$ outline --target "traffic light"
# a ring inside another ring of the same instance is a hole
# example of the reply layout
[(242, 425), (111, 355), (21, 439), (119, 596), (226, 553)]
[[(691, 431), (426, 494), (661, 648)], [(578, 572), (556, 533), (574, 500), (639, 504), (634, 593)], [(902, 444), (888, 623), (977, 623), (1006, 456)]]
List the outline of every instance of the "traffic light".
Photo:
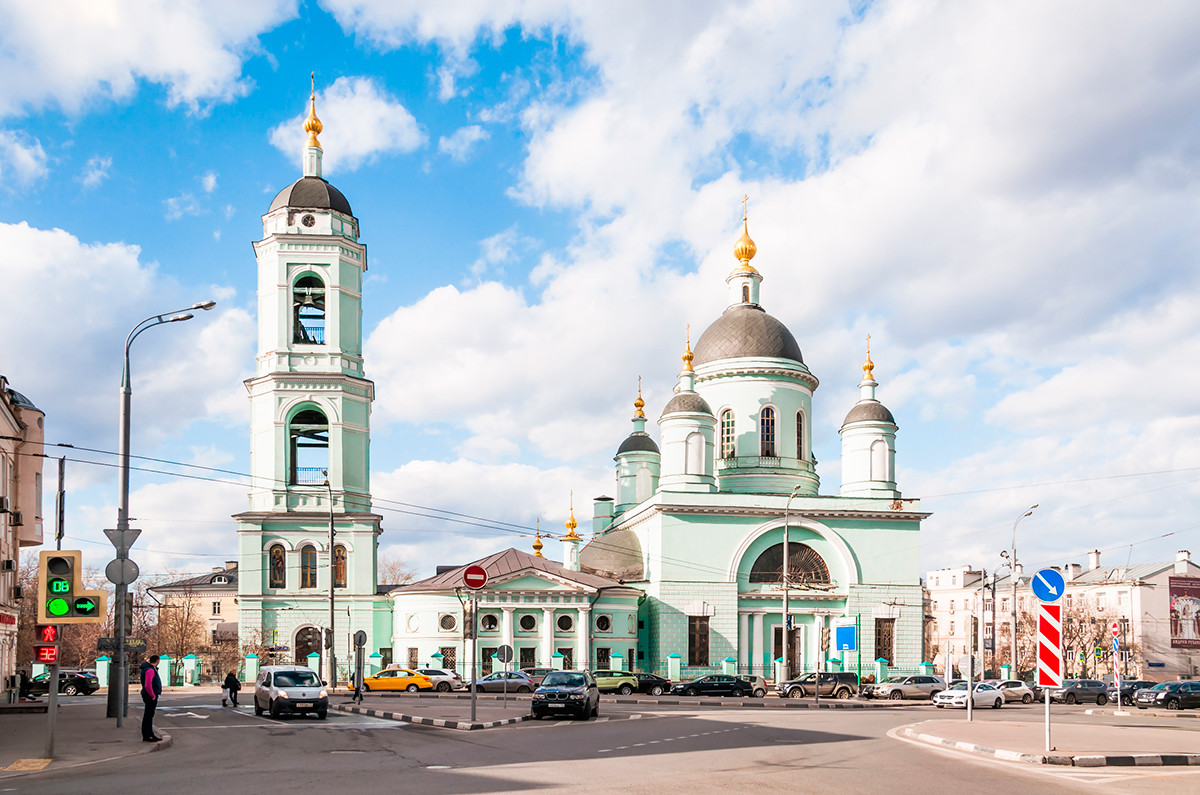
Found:
[(105, 620), (106, 595), (104, 591), (83, 590), (81, 551), (41, 551), (39, 558), (38, 583), (38, 623), (45, 624), (93, 623)]
[(58, 627), (54, 625), (37, 625), (35, 629), (34, 656), (34, 662), (48, 664), (58, 663), (58, 659), (60, 632)]

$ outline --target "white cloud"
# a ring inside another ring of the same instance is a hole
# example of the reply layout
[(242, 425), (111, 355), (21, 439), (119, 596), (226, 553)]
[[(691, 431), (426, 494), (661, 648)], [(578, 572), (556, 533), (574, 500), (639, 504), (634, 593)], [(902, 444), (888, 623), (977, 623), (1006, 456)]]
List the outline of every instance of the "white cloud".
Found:
[(107, 179), (109, 175), (109, 170), (112, 165), (112, 157), (92, 156), (87, 162), (83, 173), (80, 178), (84, 187), (89, 189), (96, 187)]
[(177, 220), (185, 216), (197, 216), (203, 213), (204, 209), (191, 191), (184, 191), (180, 195), (164, 200), (165, 211), (164, 216), (168, 221)]
[(441, 153), (449, 155), (453, 159), (459, 162), (465, 162), (477, 144), (489, 138), (489, 133), (479, 125), (470, 125), (459, 129), (450, 136), (443, 136), (439, 138), (438, 148)]
[[(323, 171), (331, 174), (339, 168), (354, 170), (375, 158), (386, 154), (411, 152), (424, 144), (425, 135), (411, 113), (370, 77), (341, 77), (317, 96), (317, 110), (324, 126), (320, 139), (324, 150)], [(287, 156), (301, 159), (307, 136), (301, 127), (307, 111), (274, 127), (270, 132), (270, 142)]]
[(518, 255), (518, 249), (527, 249), (532, 247), (536, 242), (519, 234), (516, 224), (505, 230), (480, 241), (480, 256), (470, 267), (471, 272), (477, 279), (494, 266), (501, 265), (515, 261)]
[(16, 183), (26, 185), (47, 174), (47, 156), (38, 140), (23, 132), (6, 130), (0, 130), (0, 176), (10, 176)]
[(210, 171), (202, 175), (200, 179), (202, 188), (205, 193), (211, 193), (217, 188), (218, 176), (215, 172)]
[(0, 117), (56, 105), (72, 115), (101, 97), (119, 100), (132, 96), (141, 80), (165, 85), (168, 104), (200, 109), (203, 103), (228, 101), (247, 92), (250, 85), (240, 76), (243, 60), (259, 48), (257, 36), (296, 14), (295, 0), (247, 3), (228, 0), (179, 0), (169, 3), (144, 3), (137, 0), (110, 0), (101, 4), (84, 0), (64, 0), (47, 5), (7, 3), (4, 25), (0, 32), (0, 69), (7, 77), (0, 89)]

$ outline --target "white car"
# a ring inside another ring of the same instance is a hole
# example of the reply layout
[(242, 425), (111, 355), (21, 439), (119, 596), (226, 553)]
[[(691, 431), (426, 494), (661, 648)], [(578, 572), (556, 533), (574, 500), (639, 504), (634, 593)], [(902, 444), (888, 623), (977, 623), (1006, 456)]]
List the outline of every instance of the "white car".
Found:
[(459, 674), (454, 671), (446, 669), (417, 669), (417, 673), (427, 676), (434, 684), (434, 690), (442, 692), (446, 692), (463, 688), (465, 684)]
[(1029, 704), (1033, 702), (1035, 698), (1034, 692), (1025, 682), (1018, 680), (987, 680), (986, 683), (998, 688), (1004, 696), (1006, 702), (1013, 702), (1018, 701), (1025, 704)]
[[(974, 686), (973, 703), (975, 708), (991, 707), (997, 709), (1001, 708), (1005, 702), (1004, 694), (998, 688), (986, 683), (979, 683)], [(938, 693), (933, 697), (933, 703), (939, 708), (951, 707), (956, 708), (965, 708), (967, 704), (967, 683), (958, 683), (945, 690)]]
[(255, 715), (260, 716), (265, 712), (276, 718), (286, 713), (298, 714), (315, 713), (320, 720), (326, 719), (328, 707), (328, 693), (324, 683), (313, 669), (302, 666), (266, 666), (261, 669), (255, 685), (254, 702)]

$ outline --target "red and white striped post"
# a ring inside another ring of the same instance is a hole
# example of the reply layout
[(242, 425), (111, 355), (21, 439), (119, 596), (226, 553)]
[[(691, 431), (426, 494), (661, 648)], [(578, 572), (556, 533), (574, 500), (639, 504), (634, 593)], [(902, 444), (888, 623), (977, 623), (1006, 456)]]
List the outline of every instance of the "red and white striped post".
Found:
[(1048, 754), (1052, 750), (1050, 720), (1050, 687), (1062, 687), (1063, 676), (1061, 604), (1055, 603), (1043, 603), (1039, 604), (1038, 625), (1038, 654), (1037, 659), (1038, 683), (1043, 689), (1045, 701), (1045, 749)]

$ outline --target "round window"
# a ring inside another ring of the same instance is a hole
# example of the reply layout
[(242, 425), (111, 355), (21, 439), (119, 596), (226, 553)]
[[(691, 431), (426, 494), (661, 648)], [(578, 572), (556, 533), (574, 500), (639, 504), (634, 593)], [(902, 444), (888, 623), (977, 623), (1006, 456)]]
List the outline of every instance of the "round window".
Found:
[(315, 224), (315, 218), (312, 214), (307, 214), (302, 217), (301, 222), (305, 227), (313, 227)]
[(570, 631), (573, 626), (573, 618), (569, 615), (563, 615), (557, 618), (557, 626), (560, 631)]
[(494, 631), (498, 626), (499, 622), (497, 616), (494, 614), (484, 614), (481, 619), (481, 628), (485, 631)]
[(520, 628), (525, 631), (532, 631), (536, 629), (537, 623), (535, 616), (527, 614), (520, 617), (519, 624)]
[(439, 623), (442, 630), (449, 631), (454, 630), (457, 625), (457, 617), (452, 614), (443, 614), (440, 618)]
[(612, 621), (610, 616), (606, 615), (597, 616), (596, 623), (596, 627), (598, 631), (607, 632), (612, 629)]

